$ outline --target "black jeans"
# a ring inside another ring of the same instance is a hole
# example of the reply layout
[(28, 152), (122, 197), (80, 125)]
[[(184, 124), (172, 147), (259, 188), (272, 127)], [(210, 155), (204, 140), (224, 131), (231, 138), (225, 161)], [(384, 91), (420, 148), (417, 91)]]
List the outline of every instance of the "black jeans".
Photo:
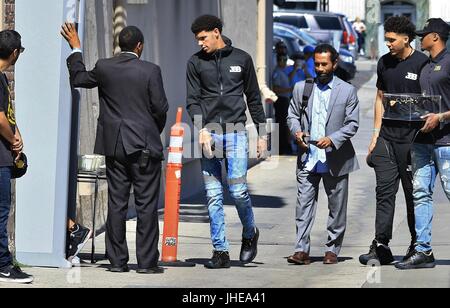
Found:
[(398, 191), (401, 180), (406, 202), (408, 224), (411, 236), (411, 242), (414, 243), (416, 239), (415, 221), (413, 195), (413, 176), (411, 168), (411, 144), (401, 144), (388, 141), (380, 137), (374, 150), (368, 159), (373, 165), (375, 170), (377, 183), (376, 192), (377, 203), (376, 210), (376, 240), (381, 243), (388, 245), (392, 237), (393, 225), (395, 210), (396, 195)]

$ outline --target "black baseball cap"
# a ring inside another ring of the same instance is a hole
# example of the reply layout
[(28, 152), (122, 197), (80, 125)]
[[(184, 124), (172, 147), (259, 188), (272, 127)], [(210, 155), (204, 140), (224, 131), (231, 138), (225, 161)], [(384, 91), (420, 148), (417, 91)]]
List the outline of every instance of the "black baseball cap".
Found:
[(448, 25), (445, 21), (440, 18), (430, 18), (426, 23), (423, 30), (417, 31), (416, 30), (416, 34), (420, 37), (423, 37), (430, 33), (437, 33), (446, 38), (449, 36), (450, 29), (450, 25)]

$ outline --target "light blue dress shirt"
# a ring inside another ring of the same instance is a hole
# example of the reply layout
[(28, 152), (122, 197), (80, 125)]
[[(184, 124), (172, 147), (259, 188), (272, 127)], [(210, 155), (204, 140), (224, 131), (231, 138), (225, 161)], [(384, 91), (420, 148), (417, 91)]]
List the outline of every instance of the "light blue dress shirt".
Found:
[[(314, 90), (314, 102), (312, 112), (312, 117), (310, 133), (310, 141), (318, 141), (326, 136), (326, 127), (330, 102), (331, 94), (334, 82), (334, 78), (326, 85), (317, 84)], [(329, 168), (326, 159), (326, 149), (320, 149), (311, 143), (308, 156), (306, 163), (306, 170), (310, 172), (323, 174), (329, 172)]]
[[(278, 87), (285, 88), (291, 88), (290, 83), (288, 75), (285, 73), (284, 69), (277, 66), (273, 74), (273, 85)], [(292, 96), (292, 92), (290, 93), (283, 93), (278, 95), (278, 96), (283, 97), (290, 99)]]

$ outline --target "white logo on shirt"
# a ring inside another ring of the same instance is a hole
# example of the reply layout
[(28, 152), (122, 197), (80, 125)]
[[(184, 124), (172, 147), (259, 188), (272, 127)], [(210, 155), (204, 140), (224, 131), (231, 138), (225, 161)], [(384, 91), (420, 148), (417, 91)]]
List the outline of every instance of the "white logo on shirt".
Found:
[(416, 74), (410, 73), (409, 72), (405, 78), (410, 80), (417, 81), (418, 79), (418, 75)]
[(242, 68), (239, 66), (231, 66), (230, 69), (230, 73), (240, 73), (242, 72)]

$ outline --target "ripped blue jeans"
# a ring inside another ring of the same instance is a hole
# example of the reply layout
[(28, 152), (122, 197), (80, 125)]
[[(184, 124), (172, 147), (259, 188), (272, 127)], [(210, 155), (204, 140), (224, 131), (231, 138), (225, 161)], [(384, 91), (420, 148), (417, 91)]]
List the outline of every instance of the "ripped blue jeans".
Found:
[(441, 147), (425, 144), (414, 144), (412, 148), (412, 160), (414, 176), (414, 191), (413, 195), (414, 199), (417, 237), (417, 242), (416, 251), (425, 252), (432, 250), (431, 242), (432, 238), (433, 202), (433, 196), (436, 179), (439, 174), (443, 189), (450, 202), (450, 147)]
[(243, 237), (247, 239), (253, 238), (255, 234), (255, 223), (251, 199), (248, 190), (247, 182), (248, 154), (249, 150), (247, 132), (234, 133), (222, 135), (212, 134), (215, 146), (215, 152), (217, 155), (211, 159), (203, 158), (201, 162), (205, 185), (210, 221), (211, 237), (213, 245), (215, 251), (229, 251), (229, 243), (226, 237), (225, 230), (224, 196), (222, 182), (222, 164), (225, 163), (229, 191), (237, 209), (243, 228)]

